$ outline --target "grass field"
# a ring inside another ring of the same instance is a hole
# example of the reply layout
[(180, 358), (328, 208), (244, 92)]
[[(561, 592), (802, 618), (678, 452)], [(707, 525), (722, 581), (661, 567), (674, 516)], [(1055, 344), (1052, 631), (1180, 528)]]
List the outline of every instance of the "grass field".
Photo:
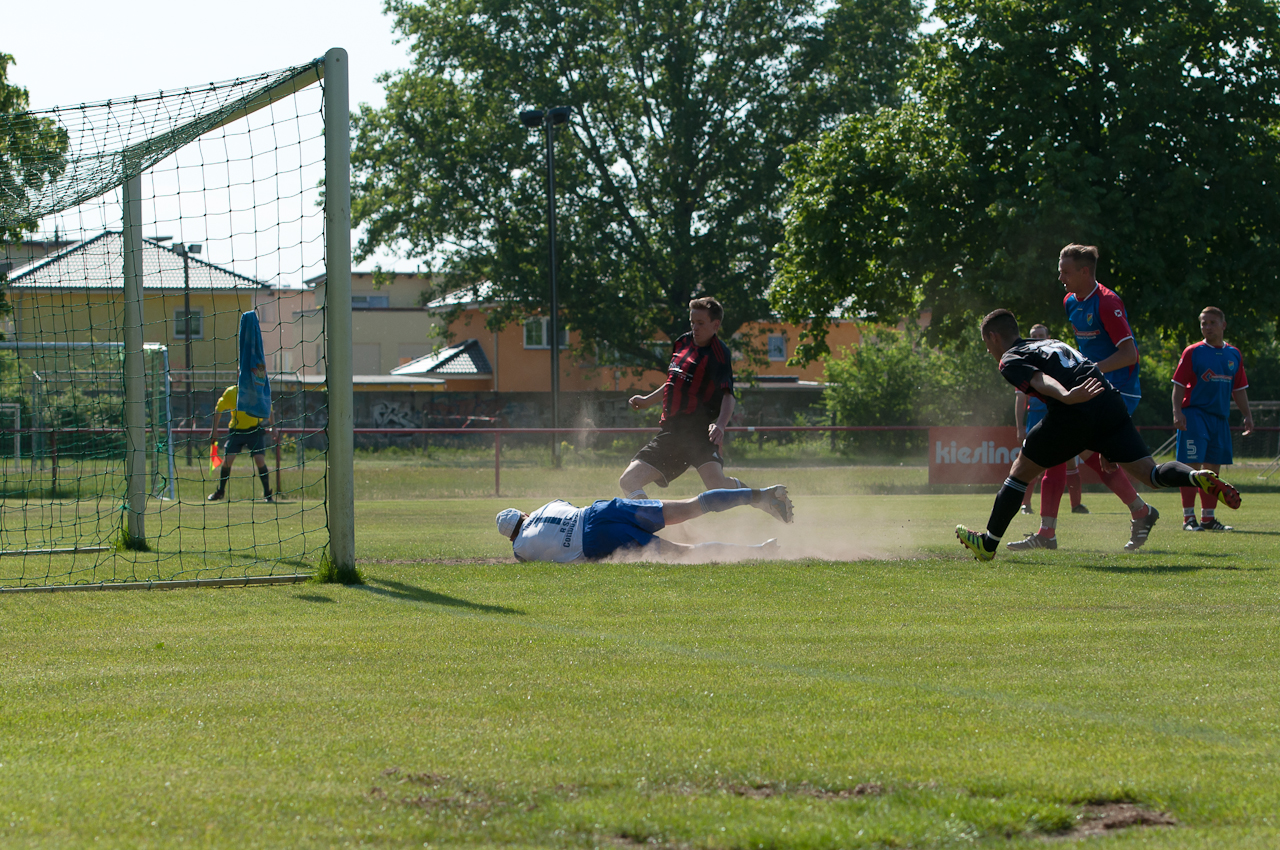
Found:
[[(1181, 533), (1176, 494), (1152, 495), (1164, 518), (1141, 553), (1122, 553), (1128, 516), (1110, 494), (1086, 493), (1092, 516), (1063, 516), (1057, 553), (1006, 554), (979, 566), (951, 536), (955, 523), (984, 524), (993, 494), (905, 494), (920, 470), (749, 470), (753, 483), (795, 479), (797, 523), (784, 527), (747, 508), (668, 530), (673, 539), (758, 540), (777, 535), (794, 560), (733, 564), (516, 564), (491, 522), (499, 506), (535, 507), (550, 491), (578, 500), (611, 493), (616, 470), (510, 471), (509, 498), (417, 498), (415, 472), (364, 468), (369, 484), (358, 483), (357, 544), (366, 585), (0, 596), (4, 665), (0, 695), (0, 846), (233, 847), (428, 846), (751, 848), (1032, 846), (1275, 847), (1280, 844), (1280, 580), (1274, 567), (1280, 493), (1246, 490), (1244, 509), (1223, 517), (1239, 530), (1221, 535)], [(1123, 819), (1176, 822), (1115, 830), (1104, 840), (1083, 835), (1097, 804)], [(1033, 517), (1017, 518), (1008, 539), (1035, 528)], [(697, 489), (687, 475), (671, 495)]]

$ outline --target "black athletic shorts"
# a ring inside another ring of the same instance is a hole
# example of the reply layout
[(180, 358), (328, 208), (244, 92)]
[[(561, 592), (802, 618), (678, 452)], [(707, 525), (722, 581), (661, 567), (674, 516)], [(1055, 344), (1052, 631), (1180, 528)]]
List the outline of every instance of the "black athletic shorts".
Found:
[(1131, 421), (1123, 397), (1117, 392), (1109, 390), (1100, 396), (1078, 405), (1051, 405), (1043, 419), (1027, 433), (1022, 451), (1029, 460), (1046, 469), (1054, 467), (1087, 450), (1095, 451), (1113, 463), (1133, 462), (1149, 456), (1151, 452)]
[(266, 433), (263, 427), (259, 426), (251, 429), (231, 429), (224, 440), (222, 450), (224, 456), (232, 456), (246, 449), (251, 454), (265, 454)]
[(639, 460), (655, 468), (661, 476), (657, 482), (663, 488), (690, 467), (696, 468), (711, 462), (723, 464), (720, 448), (708, 438), (709, 423), (692, 420), (677, 420), (674, 428), (671, 423), (663, 425), (658, 434), (635, 455), (634, 460)]

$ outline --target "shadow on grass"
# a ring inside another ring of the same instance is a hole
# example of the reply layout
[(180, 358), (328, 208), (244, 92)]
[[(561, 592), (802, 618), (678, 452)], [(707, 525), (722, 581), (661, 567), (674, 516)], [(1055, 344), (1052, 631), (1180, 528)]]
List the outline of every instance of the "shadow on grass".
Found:
[(397, 581), (366, 578), (364, 590), (399, 600), (426, 603), (466, 609), (487, 613), (525, 615), (523, 611), (507, 607), (478, 603), (442, 594)]
[(329, 597), (315, 594), (297, 594), (294, 598), (301, 601), (319, 603), (334, 603), (337, 601)]
[[(1156, 564), (1135, 562), (1131, 563), (1090, 564), (1079, 565), (1081, 569), (1099, 572), (1107, 572), (1121, 574), (1177, 574), (1192, 573), (1207, 570), (1234, 571), (1253, 571), (1258, 567), (1241, 567), (1233, 563), (1184, 564), (1168, 563)], [(1212, 561), (1235, 560), (1237, 556), (1233, 553), (1196, 553), (1195, 558)], [(1173, 555), (1176, 553), (1159, 552), (1147, 552), (1148, 555)]]

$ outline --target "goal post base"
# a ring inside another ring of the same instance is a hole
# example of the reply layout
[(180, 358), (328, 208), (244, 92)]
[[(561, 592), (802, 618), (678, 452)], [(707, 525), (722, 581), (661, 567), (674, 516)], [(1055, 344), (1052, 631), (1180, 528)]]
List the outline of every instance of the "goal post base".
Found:
[(89, 584), (0, 588), (0, 594), (23, 593), (43, 593), (89, 591), (169, 590), (204, 587), (241, 587), (271, 585), (294, 584), (308, 582), (314, 578), (311, 574), (291, 574), (285, 575), (206, 579), (122, 582), (105, 582)]

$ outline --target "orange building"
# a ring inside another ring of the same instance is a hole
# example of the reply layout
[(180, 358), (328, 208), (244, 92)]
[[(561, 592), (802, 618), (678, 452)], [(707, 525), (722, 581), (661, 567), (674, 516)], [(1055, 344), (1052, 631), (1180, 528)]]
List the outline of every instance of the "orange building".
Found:
[[(448, 326), (452, 346), (392, 369), (392, 374), (445, 378), (445, 391), (550, 392), (550, 355), (548, 321), (544, 318), (532, 318), (520, 324), (512, 323), (496, 333), (484, 327), (490, 305), (485, 301), (489, 290), (483, 284), (474, 290), (463, 290), (429, 303), (426, 310), (438, 312), (461, 308), (461, 312)], [(738, 336), (751, 335), (766, 351), (767, 363), (752, 370), (766, 382), (822, 382), (823, 364), (814, 362), (802, 368), (786, 364), (800, 337), (799, 328), (781, 322), (747, 322), (738, 332)], [(606, 390), (649, 392), (667, 379), (664, 371), (621, 368), (561, 355), (560, 360), (560, 388), (562, 392)], [(846, 320), (832, 320), (827, 339), (832, 350), (859, 345), (862, 337), (857, 322)], [(562, 331), (561, 351), (577, 341), (576, 331)], [(735, 368), (741, 384), (748, 364), (739, 360)]]

